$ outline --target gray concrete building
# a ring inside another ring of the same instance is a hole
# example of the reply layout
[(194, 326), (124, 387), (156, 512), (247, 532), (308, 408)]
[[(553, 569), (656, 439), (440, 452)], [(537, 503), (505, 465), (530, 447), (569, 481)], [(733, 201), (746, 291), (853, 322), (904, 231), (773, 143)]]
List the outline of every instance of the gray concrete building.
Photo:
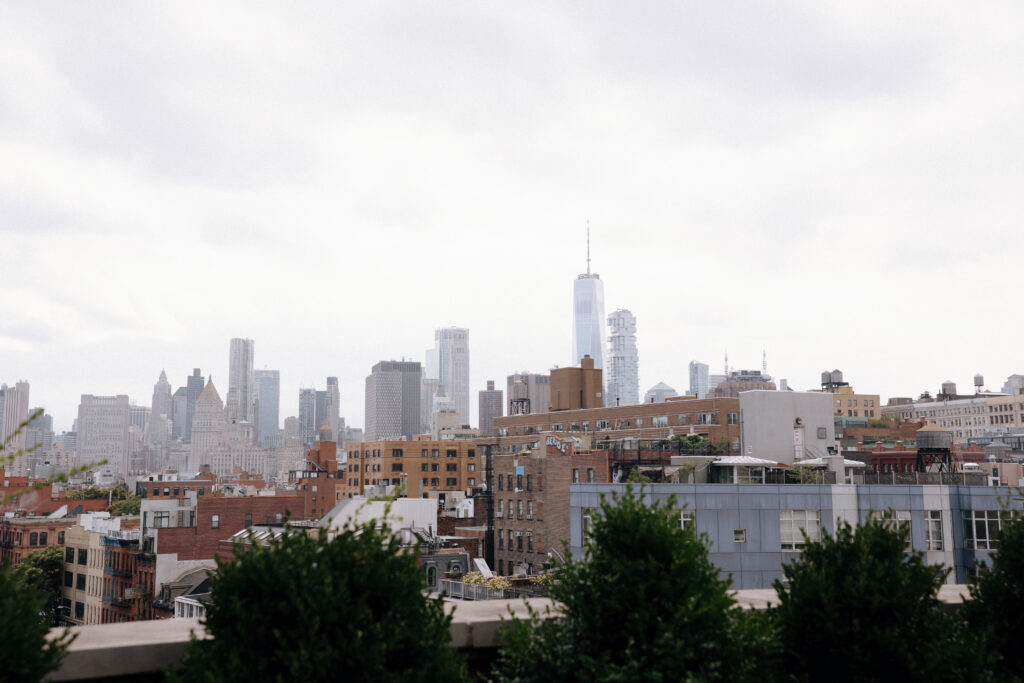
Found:
[(480, 391), (478, 398), (479, 431), (481, 435), (486, 436), (494, 435), (494, 418), (503, 416), (504, 399), (502, 390), (496, 390), (494, 380), (488, 380), (486, 390)]
[(551, 404), (551, 398), (550, 375), (533, 373), (524, 371), (507, 376), (506, 394), (508, 403), (508, 415), (533, 414), (550, 412)]
[(746, 455), (787, 464), (802, 460), (827, 456), (835, 451), (836, 445), (832, 402), (833, 396), (827, 393), (759, 390), (740, 392), (741, 452)]
[(127, 395), (107, 396), (82, 395), (79, 407), (77, 423), (78, 427), (76, 461), (76, 466), (83, 466), (106, 460), (107, 466), (117, 473), (128, 474), (130, 453), (129, 432), (131, 416), (131, 406)]
[[(947, 583), (965, 583), (978, 562), (989, 561), (1002, 520), (998, 489), (987, 486), (940, 485), (703, 484), (652, 484), (642, 487), (647, 501), (667, 503), (674, 496), (681, 526), (694, 528), (709, 544), (710, 560), (719, 568), (722, 578), (731, 577), (734, 589), (770, 588), (774, 580), (782, 578), (782, 566), (800, 553), (804, 545), (803, 530), (811, 540), (819, 540), (823, 532), (833, 534), (839, 519), (855, 525), (891, 511), (893, 524), (909, 526), (911, 549), (923, 552), (928, 564), (941, 564), (951, 568)], [(602, 494), (608, 500), (625, 491), (625, 484), (573, 484), (570, 489), (570, 549), (574, 558), (581, 558), (584, 535), (599, 513)], [(1021, 510), (1021, 500), (1012, 501), (1013, 509)], [(884, 577), (879, 577), (879, 588), (884, 590)]]

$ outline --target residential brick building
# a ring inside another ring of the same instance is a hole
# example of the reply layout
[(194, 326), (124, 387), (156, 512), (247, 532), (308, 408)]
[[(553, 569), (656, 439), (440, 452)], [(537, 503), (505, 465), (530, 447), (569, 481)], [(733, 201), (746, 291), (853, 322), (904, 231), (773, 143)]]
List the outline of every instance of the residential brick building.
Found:
[(581, 358), (579, 367), (558, 368), (551, 371), (550, 393), (551, 411), (573, 410), (598, 408), (604, 405), (603, 392), (603, 373), (601, 367), (595, 367), (595, 360), (588, 355)]
[(577, 440), (547, 436), (543, 446), (520, 454), (496, 455), (491, 457), (494, 536), (494, 561), (492, 565), (498, 574), (534, 573), (550, 561), (549, 553), (561, 553), (563, 541), (569, 541), (569, 488), (573, 482), (592, 482), (605, 483), (610, 481), (609, 453), (605, 451), (576, 452)]
[(27, 554), (54, 545), (64, 546), (66, 531), (75, 525), (75, 520), (66, 518), (56, 519), (33, 517), (2, 517), (0, 521), (0, 564), (8, 563), (13, 566), (19, 564)]
[(363, 495), (369, 486), (405, 485), (407, 497), (427, 497), (433, 494), (439, 498), (445, 491), (464, 491), (484, 484), (482, 458), (478, 457), (479, 449), (473, 441), (457, 440), (434, 440), (417, 438), (411, 441), (381, 441), (352, 443), (347, 445), (347, 458), (342, 497), (348, 498)]
[(666, 439), (673, 435), (698, 435), (716, 444), (727, 442), (733, 450), (738, 451), (740, 438), (739, 413), (739, 398), (699, 399), (692, 396), (677, 396), (658, 403), (506, 416), (495, 419), (495, 436), (476, 439), (478, 444), (492, 446), (492, 452), (497, 455), (518, 452), (521, 448), (539, 445), (539, 435), (550, 433), (560, 436), (573, 435), (589, 438), (594, 445), (603, 440), (618, 441), (629, 439)]

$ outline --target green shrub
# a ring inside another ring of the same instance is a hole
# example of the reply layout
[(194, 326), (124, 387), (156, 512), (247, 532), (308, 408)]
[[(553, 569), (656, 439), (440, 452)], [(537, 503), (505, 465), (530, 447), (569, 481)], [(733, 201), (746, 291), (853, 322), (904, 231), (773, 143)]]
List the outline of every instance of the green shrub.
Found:
[(969, 587), (972, 598), (963, 607), (965, 617), (972, 632), (979, 635), (991, 660), (990, 664), (998, 681), (1024, 681), (1024, 650), (1017, 641), (1024, 628), (1024, 519), (1012, 518), (1007, 513), (997, 538), (998, 547), (991, 557), (991, 566), (982, 564)]
[(204, 624), (212, 638), (194, 641), (176, 676), (185, 681), (333, 681), (341, 679), (375, 681), (456, 681), (465, 678), (460, 653), (449, 646), (451, 616), (445, 614), (442, 599), (427, 599), (416, 552), (403, 549), (398, 536), (369, 522), (342, 528), (332, 540), (323, 529), (311, 535), (294, 528), (263, 547), (257, 543), (236, 547), (235, 559), (219, 563)]
[(47, 626), (57, 626), (60, 620), (59, 608), (62, 596), (62, 582), (64, 567), (64, 552), (61, 546), (54, 545), (28, 553), (14, 571), (26, 586), (36, 591), (43, 597), (44, 601), (39, 617)]
[(7, 565), (0, 565), (0, 681), (39, 681), (47, 674), (57, 669), (74, 637), (67, 630), (55, 639), (47, 640), (50, 625), (46, 616), (47, 598), (45, 594), (29, 586)]
[(790, 681), (862, 681), (887, 680), (916, 681), (969, 680), (984, 676), (977, 659), (963, 641), (964, 632), (955, 618), (940, 603), (936, 594), (948, 571), (945, 567), (927, 565), (920, 552), (906, 552), (909, 529), (895, 529), (890, 519), (875, 519), (854, 529), (843, 521), (834, 535), (825, 534), (820, 542), (808, 543), (801, 554), (782, 567), (786, 582), (775, 582), (781, 604), (771, 611), (780, 633), (784, 658), (782, 667)]
[(739, 610), (729, 593), (729, 583), (720, 579), (702, 539), (679, 527), (678, 512), (669, 505), (648, 505), (630, 487), (612, 502), (603, 501), (582, 561), (561, 564), (558, 582), (550, 587), (548, 595), (561, 605), (561, 616), (533, 614), (530, 620), (508, 622), (503, 628), (499, 658), (493, 673), (497, 681), (546, 681), (721, 680), (736, 681), (761, 679), (755, 668), (770, 659), (773, 641), (765, 618)]

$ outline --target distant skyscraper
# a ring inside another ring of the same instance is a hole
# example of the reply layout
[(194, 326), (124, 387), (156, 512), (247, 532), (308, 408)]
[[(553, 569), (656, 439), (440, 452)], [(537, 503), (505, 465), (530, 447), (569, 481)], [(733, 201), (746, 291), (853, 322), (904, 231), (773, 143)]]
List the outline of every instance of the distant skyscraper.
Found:
[(701, 399), (705, 398), (709, 390), (709, 366), (693, 359), (689, 364), (689, 394)]
[(205, 381), (198, 368), (194, 368), (193, 374), (187, 378), (186, 393), (186, 399), (185, 422), (183, 433), (183, 441), (188, 444), (191, 439), (191, 434), (192, 418), (195, 407), (195, 403), (205, 386)]
[[(421, 381), (421, 397), (420, 416), (421, 424), (420, 433), (433, 433), (433, 415), (435, 395), (437, 394), (440, 380), (435, 377), (429, 377), (424, 375)], [(428, 359), (430, 355), (430, 350), (428, 350)]]
[(329, 432), (331, 439), (337, 439), (340, 416), (340, 394), (337, 377), (327, 377), (327, 389), (323, 391), (316, 391), (315, 415), (314, 423), (318, 435), (322, 433), (325, 426)]
[(607, 388), (604, 402), (606, 406), (623, 405), (637, 405), (639, 401), (638, 353), (636, 339), (636, 319), (630, 311), (620, 308), (608, 316), (609, 336), (609, 358), (605, 383)]
[(257, 410), (256, 414), (257, 436), (258, 445), (267, 449), (277, 442), (279, 423), (280, 386), (280, 371), (263, 369), (254, 371)]
[(172, 396), (172, 430), (171, 435), (172, 439), (185, 441), (188, 409), (187, 387), (179, 387)]
[(193, 467), (213, 464), (212, 459), (217, 448), (224, 445), (227, 422), (223, 403), (212, 381), (212, 375), (196, 401), (192, 427), (191, 457), (190, 462)]
[(167, 379), (166, 373), (162, 369), (158, 381), (154, 386), (154, 390), (151, 405), (151, 414), (154, 418), (158, 418), (162, 415), (169, 419), (173, 419), (172, 408), (172, 388)]
[(302, 439), (303, 443), (307, 448), (312, 446), (316, 441), (318, 430), (316, 423), (316, 413), (317, 391), (313, 388), (300, 388), (299, 395), (298, 436)]
[(569, 366), (577, 366), (584, 355), (589, 355), (594, 361), (595, 369), (604, 369), (604, 352), (606, 341), (603, 284), (598, 274), (590, 272), (589, 233), (588, 228), (587, 249), (587, 272), (578, 276), (574, 284), (572, 349), (574, 353)]
[(254, 340), (238, 338), (233, 338), (230, 342), (229, 369), (229, 384), (226, 405), (227, 415), (229, 419), (252, 421), (254, 417), (252, 411), (255, 398), (254, 385)]
[[(437, 329), (435, 333), (435, 350), (439, 385), (437, 393), (447, 396), (453, 404), (461, 425), (469, 424), (470, 417), (469, 386), (469, 367), (470, 359), (468, 341), (469, 330), (464, 328), (450, 327)], [(431, 355), (428, 351), (428, 365), (431, 361)]]
[(122, 474), (128, 474), (130, 453), (129, 430), (131, 419), (131, 406), (127, 395), (107, 396), (82, 395), (78, 411), (77, 430), (76, 466), (84, 466), (104, 460), (108, 461), (106, 466)]
[(402, 438), (411, 439), (420, 429), (420, 396), (422, 380), (422, 369), (420, 363), (408, 361), (381, 361), (373, 366), (371, 373), (366, 379), (365, 410), (365, 439), (372, 440), (398, 439)]
[[(6, 443), (8, 438), (12, 439), (3, 453), (10, 454), (26, 448), (27, 438), (25, 429), (18, 432), (19, 425), (27, 419), (29, 414), (29, 383), (25, 381), (19, 381), (14, 386), (0, 385), (0, 442)], [(7, 468), (9, 473), (14, 476), (28, 476), (28, 465), (26, 457), (22, 456), (15, 459), (13, 463)]]
[(506, 386), (508, 401), (508, 415), (546, 413), (550, 411), (551, 403), (551, 393), (550, 376), (546, 374), (537, 374), (524, 371), (507, 376)]
[(29, 415), (38, 415), (30, 421), (26, 429), (26, 449), (37, 448), (32, 454), (33, 457), (39, 457), (47, 454), (51, 450), (54, 436), (52, 416), (44, 413), (42, 407), (34, 407), (29, 411)]
[(479, 421), (479, 428), (481, 436), (488, 436), (493, 435), (493, 428), (494, 418), (503, 416), (503, 409), (504, 405), (503, 396), (503, 390), (495, 390), (495, 382), (492, 380), (488, 380), (486, 390), (480, 391), (478, 399)]

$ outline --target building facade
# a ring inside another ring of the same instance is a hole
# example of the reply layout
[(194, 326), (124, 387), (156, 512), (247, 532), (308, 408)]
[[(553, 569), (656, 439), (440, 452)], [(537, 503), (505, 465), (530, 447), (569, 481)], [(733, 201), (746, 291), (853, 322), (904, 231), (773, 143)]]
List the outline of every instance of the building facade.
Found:
[(636, 318), (628, 309), (618, 309), (608, 316), (609, 335), (608, 340), (608, 364), (607, 362), (605, 405), (634, 405), (639, 403), (638, 353), (636, 337)]
[(699, 398), (705, 398), (709, 390), (709, 365), (692, 359), (689, 364), (689, 389), (688, 393)]
[(832, 409), (832, 395), (828, 393), (756, 390), (741, 393), (739, 397), (742, 450), (743, 454), (758, 458), (772, 460), (786, 464), (827, 456), (836, 451), (835, 422)]
[(602, 407), (604, 403), (603, 394), (603, 374), (601, 369), (597, 367), (594, 359), (584, 355), (581, 359), (579, 367), (556, 368), (551, 371), (551, 411), (576, 410)]
[(535, 413), (548, 413), (551, 409), (551, 392), (550, 375), (525, 372), (526, 371), (508, 375), (506, 387), (508, 402), (508, 415), (515, 415)]
[(590, 272), (589, 245), (588, 247), (587, 272), (579, 275), (574, 283), (573, 300), (572, 352), (571, 363), (576, 364), (585, 356), (591, 356), (597, 369), (603, 369), (606, 344), (606, 334), (603, 284), (598, 274)]
[(408, 498), (432, 497), (445, 498), (444, 492), (464, 492), (485, 483), (483, 462), (475, 442), (462, 440), (413, 440), (409, 441), (391, 440), (376, 441), (347, 444), (344, 498), (366, 495), (368, 487), (404, 486)]
[(365, 412), (365, 433), (368, 440), (378, 441), (404, 438), (410, 440), (419, 432), (421, 426), (420, 409), (422, 369), (420, 363), (411, 361), (381, 361), (373, 366), (371, 373), (366, 379)]
[(229, 365), (229, 383), (226, 404), (227, 415), (231, 419), (248, 421), (254, 421), (253, 408), (255, 399), (254, 366), (254, 339), (232, 338), (230, 342)]
[[(18, 381), (14, 386), (0, 385), (0, 443), (7, 444), (5, 454), (17, 453), (25, 449), (27, 436), (25, 430), (18, 431), (19, 425), (27, 420), (29, 413), (29, 383), (25, 381)], [(8, 467), (10, 473), (14, 476), (28, 476), (28, 462), (25, 454), (14, 458)], [(13, 439), (7, 445), (8, 438)]]
[(469, 330), (465, 328), (449, 327), (435, 330), (435, 347), (433, 351), (437, 362), (438, 393), (447, 397), (453, 404), (460, 423), (466, 425), (470, 424), (470, 373)]
[(129, 470), (130, 447), (129, 438), (130, 416), (131, 406), (127, 395), (109, 396), (82, 395), (78, 413), (78, 429), (76, 455), (76, 466), (84, 466), (106, 460), (108, 466), (121, 474), (127, 474)]
[(479, 392), (478, 401), (479, 430), (481, 435), (492, 435), (494, 427), (494, 418), (503, 416), (504, 400), (502, 390), (495, 389), (495, 382), (492, 380), (488, 380), (486, 389)]
[(256, 398), (256, 409), (257, 443), (264, 448), (270, 448), (278, 445), (280, 398), (280, 371), (276, 370), (263, 369), (254, 371), (254, 375)]

